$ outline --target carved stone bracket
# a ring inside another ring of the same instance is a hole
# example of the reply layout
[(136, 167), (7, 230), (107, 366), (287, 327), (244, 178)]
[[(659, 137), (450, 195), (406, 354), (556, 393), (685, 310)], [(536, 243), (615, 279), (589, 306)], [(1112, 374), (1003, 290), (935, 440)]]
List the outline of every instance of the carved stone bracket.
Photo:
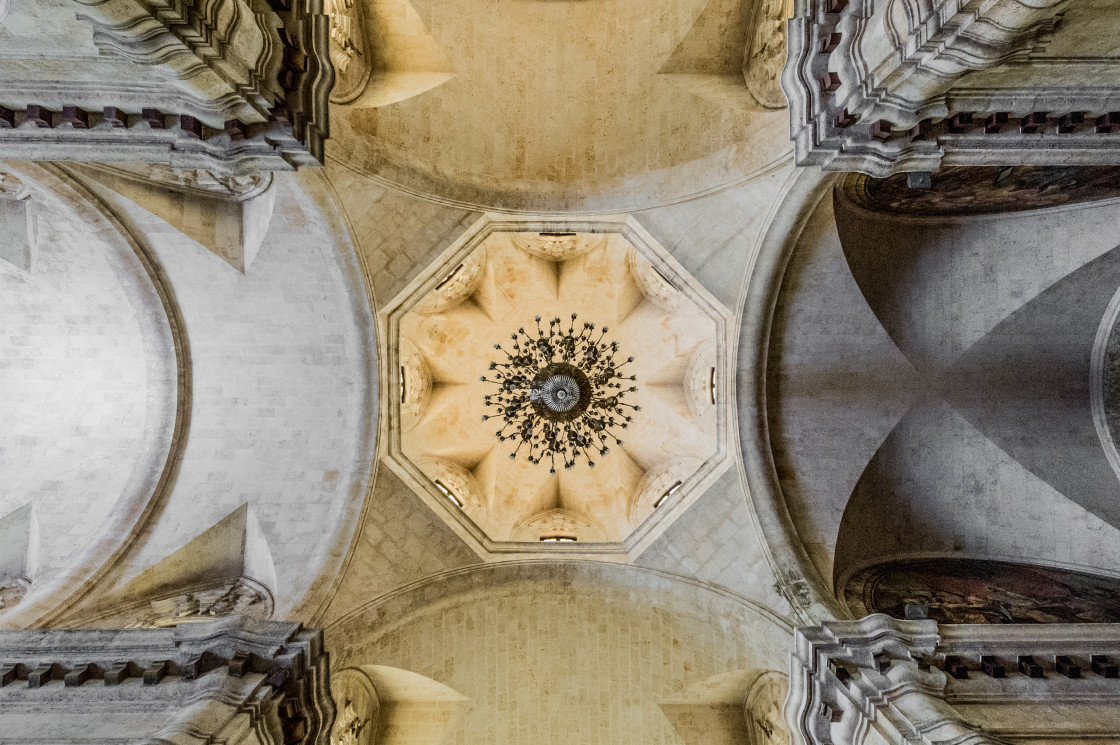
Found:
[[(788, 56), (781, 85), (790, 103), (791, 131), (798, 165), (817, 165), (829, 170), (860, 171), (880, 178), (901, 171), (933, 171), (944, 165), (1058, 165), (1120, 163), (1120, 105), (1120, 83), (1084, 84), (1085, 74), (1073, 74), (1062, 65), (1085, 65), (1095, 58), (1073, 61), (1041, 56), (1056, 33), (1070, 0), (888, 0), (798, 0), (788, 28)], [(1036, 86), (1032, 78), (1043, 71), (1052, 78), (1074, 82)], [(997, 68), (999, 73), (974, 84), (975, 76)], [(1115, 66), (1115, 60), (1101, 58), (1096, 63)]]
[(235, 619), (168, 629), (117, 631), (0, 631), (0, 743), (44, 741), (99, 744), (108, 740), (153, 743), (197, 741), (277, 745), (327, 745), (335, 708), (328, 691), (328, 662), (321, 631), (304, 629), (298, 624)]
[[(833, 622), (796, 630), (786, 717), (794, 745), (838, 745), (934, 743), (997, 745), (1057, 737), (1108, 743), (1120, 736), (1120, 674), (1115, 663), (1120, 652), (1120, 625), (1039, 625), (1035, 626), (943, 625), (930, 620), (904, 621), (873, 614), (859, 621)], [(1036, 702), (1045, 699), (1049, 704), (1041, 711)]]

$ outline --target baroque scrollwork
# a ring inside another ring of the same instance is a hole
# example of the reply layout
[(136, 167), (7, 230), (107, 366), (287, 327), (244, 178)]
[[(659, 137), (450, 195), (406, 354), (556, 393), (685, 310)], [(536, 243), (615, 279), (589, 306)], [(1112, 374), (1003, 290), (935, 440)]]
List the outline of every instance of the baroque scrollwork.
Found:
[(338, 712), (330, 737), (330, 745), (373, 745), (380, 712), (380, 703), (372, 682), (364, 672), (355, 668), (345, 668), (331, 678), (331, 687), (337, 704)]
[(22, 577), (17, 578), (0, 578), (0, 613), (19, 604), (26, 595), (30, 588), (30, 581)]
[(364, 25), (361, 6), (353, 0), (325, 0), (325, 10), (330, 18), (330, 56), (336, 71), (336, 84), (330, 96), (333, 103), (349, 103), (364, 91), (371, 73), (371, 61), (365, 51)]
[(159, 600), (150, 601), (147, 611), (130, 624), (130, 628), (157, 628), (175, 626), (181, 623), (203, 622), (234, 615), (245, 615), (265, 617), (271, 614), (271, 601), (268, 591), (258, 584), (242, 577), (230, 585), (190, 592)]
[(786, 58), (786, 43), (785, 24), (793, 9), (792, 0), (763, 0), (757, 10), (749, 43), (744, 51), (743, 76), (748, 90), (761, 106), (771, 109), (780, 109), (786, 107), (786, 101), (780, 85), (780, 77)]
[(230, 174), (212, 170), (174, 168), (160, 163), (148, 163), (132, 165), (96, 165), (91, 167), (127, 178), (149, 182), (180, 191), (191, 192), (202, 192), (209, 196), (228, 197), (242, 202), (266, 192), (273, 182), (273, 174), (268, 172), (253, 172), (241, 174)]

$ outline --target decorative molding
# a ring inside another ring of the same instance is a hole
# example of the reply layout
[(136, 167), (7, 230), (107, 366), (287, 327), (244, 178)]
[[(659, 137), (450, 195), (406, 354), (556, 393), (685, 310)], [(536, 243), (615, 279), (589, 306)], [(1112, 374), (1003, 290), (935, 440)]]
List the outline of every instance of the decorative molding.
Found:
[(327, 745), (335, 709), (327, 684), (328, 661), (321, 631), (304, 629), (297, 623), (265, 622), (253, 619), (231, 619), (173, 629), (83, 631), (0, 631), (0, 743), (22, 743), (33, 739), (77, 744), (113, 741), (146, 742), (220, 742), (250, 745)]
[(518, 233), (510, 233), (510, 238), (515, 246), (535, 256), (551, 261), (565, 261), (586, 254), (602, 245), (607, 239), (608, 235), (580, 234), (565, 232), (538, 232)]
[(437, 285), (432, 292), (425, 296), (415, 307), (416, 312), (427, 315), (441, 313), (466, 300), (475, 290), (483, 274), (486, 264), (485, 250), (480, 250), (473, 253), (452, 269)]
[[(1039, 57), (1055, 33), (1069, 0), (939, 0), (932, 2), (905, 0), (877, 3), (870, 0), (797, 0), (787, 33), (789, 49), (781, 84), (790, 103), (791, 131), (798, 165), (816, 165), (828, 170), (859, 171), (879, 178), (901, 171), (933, 171), (945, 165), (1079, 165), (1120, 163), (1120, 115), (1109, 113), (1120, 109), (1120, 86), (1072, 84), (1055, 88), (1031, 86), (1032, 66), (1082, 65), (1093, 60), (1065, 60)], [(998, 67), (993, 88), (960, 87), (962, 76)], [(1115, 60), (1100, 59), (1095, 62), (1115, 66)]]
[[(859, 621), (838, 621), (796, 630), (786, 717), (794, 745), (908, 745), (915, 742), (996, 745), (1051, 737), (1086, 742), (1115, 742), (1120, 733), (1120, 674), (1116, 664), (1120, 650), (1120, 624), (972, 625), (942, 625), (930, 620), (902, 621), (873, 614)], [(1039, 700), (1048, 701), (1045, 711), (1039, 711)]]
[(631, 498), (627, 512), (629, 522), (635, 527), (657, 510), (668, 506), (681, 491), (689, 477), (699, 469), (703, 462), (695, 458), (675, 458), (659, 465), (646, 472)]
[(716, 428), (716, 391), (717, 359), (715, 345), (705, 344), (697, 347), (689, 358), (684, 377), (684, 387), (686, 400), (690, 412), (703, 429), (710, 431)]
[(269, 546), (248, 504), (239, 508), (185, 545), (142, 572), (122, 588), (103, 598), (92, 607), (72, 612), (66, 618), (66, 625), (97, 628), (153, 628), (202, 621), (224, 616), (245, 615), (267, 618), (273, 614), (276, 576)]
[(381, 709), (381, 704), (373, 682), (365, 672), (358, 668), (344, 668), (331, 676), (331, 689), (337, 705), (338, 713), (331, 731), (331, 745), (372, 745), (376, 742)]
[(445, 497), (469, 515), (474, 522), (485, 526), (487, 505), (481, 488), (471, 471), (446, 458), (428, 457), (417, 460), (422, 471), (430, 477), (441, 493), (446, 489)]
[(274, 603), (271, 591), (261, 583), (246, 577), (204, 584), (182, 591), (152, 599), (144, 599), (125, 605), (116, 612), (86, 625), (98, 628), (165, 628), (187, 623), (206, 622), (232, 616), (242, 616), (267, 619), (272, 615)]
[(284, 46), (275, 29), (281, 25), (280, 18), (266, 6), (242, 0), (75, 0), (82, 8), (77, 17), (93, 26), (93, 42), (103, 56), (118, 56), (137, 64), (155, 67), (187, 97), (210, 102), (213, 110), (209, 124), (217, 126), (228, 119), (238, 119), (244, 122), (265, 121), (274, 106), (284, 98), (284, 91), (277, 76), (281, 66)]
[(330, 55), (336, 74), (336, 82), (330, 97), (332, 103), (342, 104), (349, 103), (362, 94), (368, 84), (372, 68), (372, 61), (366, 42), (364, 3), (353, 0), (325, 0), (325, 12), (330, 16)]
[(445, 55), (430, 33), (410, 0), (327, 0), (327, 11), (331, 18), (331, 58), (335, 65), (338, 81), (331, 93), (331, 102), (358, 108), (378, 107), (396, 103), (421, 94), (446, 82), (455, 75)]
[(755, 11), (743, 57), (742, 74), (747, 90), (762, 107), (769, 109), (781, 109), (786, 107), (786, 100), (781, 88), (780, 77), (787, 56), (785, 27), (787, 18), (793, 13), (793, 0), (762, 0)]
[(783, 718), (783, 706), (789, 691), (789, 679), (786, 674), (774, 671), (766, 671), (755, 679), (748, 690), (744, 704), (744, 715), (750, 738), (750, 745), (787, 745), (790, 741), (789, 730)]
[(230, 174), (208, 170), (177, 168), (158, 163), (117, 165), (91, 164), (90, 168), (146, 183), (154, 183), (182, 193), (231, 201), (244, 202), (262, 195), (273, 187), (274, 178), (272, 173)]
[(524, 542), (562, 542), (602, 543), (606, 541), (605, 532), (599, 524), (585, 515), (566, 509), (556, 508), (529, 518), (514, 530), (514, 540)]
[(688, 312), (695, 308), (695, 304), (690, 302), (670, 279), (632, 246), (627, 252), (627, 262), (632, 276), (645, 297), (668, 313)]
[[(155, 94), (148, 85), (108, 80), (92, 89), (86, 81), (56, 81), (46, 87), (24, 80), (0, 81), (0, 159), (71, 160), (90, 162), (161, 162), (172, 166), (242, 174), (259, 170), (292, 170), (300, 166), (321, 164), (328, 131), (328, 98), (335, 77), (329, 56), (329, 19), (322, 11), (323, 0), (270, 0), (271, 9), (260, 0), (74, 0), (82, 6), (79, 19), (93, 25), (94, 40), (103, 54), (149, 66), (164, 89)], [(30, 97), (41, 92), (50, 107)]]
[(420, 422), (427, 408), (432, 393), (432, 378), (431, 371), (423, 354), (415, 345), (405, 339), (401, 341), (399, 355), (400, 362), (396, 375), (390, 376), (397, 381), (398, 395), (400, 403), (402, 432), (410, 431)]

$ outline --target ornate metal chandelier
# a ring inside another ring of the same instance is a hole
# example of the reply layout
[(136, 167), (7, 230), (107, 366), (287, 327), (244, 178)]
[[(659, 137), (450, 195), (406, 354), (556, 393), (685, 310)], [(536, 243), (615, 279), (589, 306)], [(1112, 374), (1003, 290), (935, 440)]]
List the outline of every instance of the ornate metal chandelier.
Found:
[(596, 324), (584, 322), (576, 329), (577, 314), (573, 313), (568, 329), (564, 331), (560, 317), (549, 321), (547, 331), (541, 328), (541, 316), (536, 316), (536, 336), (522, 328), (512, 335), (512, 348), (507, 350), (497, 343), (493, 346), (507, 357), (504, 362), (490, 362), (491, 377), (483, 376), (481, 380), (498, 386), (498, 392), (484, 396), (484, 404), (495, 413), (482, 416), (483, 420), (502, 419), (502, 427), (494, 433), (500, 442), (511, 440), (517, 442), (509, 458), (515, 459), (523, 446), (528, 448), (528, 461), (538, 464), (547, 459), (551, 463), (550, 473), (555, 473), (557, 460), (570, 470), (580, 458), (593, 468), (592, 454), (605, 456), (609, 453), (608, 440), (622, 446), (616, 430), (627, 428), (632, 419), (629, 410), (640, 411), (640, 407), (625, 403), (624, 397), (638, 389), (625, 383), (636, 380), (636, 376), (623, 374), (623, 369), (634, 357), (616, 363), (617, 342), (603, 340), (609, 328), (603, 326), (596, 339)]

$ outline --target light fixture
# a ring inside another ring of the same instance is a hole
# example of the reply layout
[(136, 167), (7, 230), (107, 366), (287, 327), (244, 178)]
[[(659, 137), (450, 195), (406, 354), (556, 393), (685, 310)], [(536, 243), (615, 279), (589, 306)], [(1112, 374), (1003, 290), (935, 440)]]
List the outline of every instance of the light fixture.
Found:
[(594, 469), (593, 453), (604, 457), (609, 453), (608, 440), (622, 446), (616, 430), (627, 428), (633, 419), (628, 410), (641, 411), (640, 407), (624, 402), (625, 395), (637, 391), (635, 386), (625, 384), (636, 380), (636, 376), (623, 374), (622, 369), (633, 360), (633, 356), (617, 363), (618, 342), (604, 340), (609, 328), (585, 322), (576, 328), (577, 314), (572, 313), (568, 330), (564, 330), (560, 318), (552, 319), (545, 330), (536, 316), (536, 335), (521, 328), (511, 336), (513, 343), (509, 351), (497, 343), (493, 347), (505, 355), (505, 362), (489, 362), (492, 377), (482, 376), (481, 380), (498, 386), (498, 392), (484, 396), (484, 403), (493, 413), (482, 416), (483, 421), (493, 418), (502, 420), (502, 427), (494, 433), (500, 442), (517, 441), (509, 459), (514, 459), (525, 445), (529, 463), (538, 464), (547, 459), (550, 463), (550, 473), (555, 473), (557, 460), (570, 470), (580, 458)]
[(448, 487), (439, 479), (435, 479), (434, 482), (435, 486), (453, 503), (461, 510), (464, 506), (464, 502)]
[(716, 402), (716, 368), (712, 367), (710, 372), (709, 389), (711, 403), (714, 405)]
[(405, 368), (402, 364), (400, 367), (399, 383), (400, 403), (403, 404), (406, 402), (406, 372)]
[(540, 542), (577, 542), (577, 537), (572, 535), (542, 535), (539, 539)]
[(657, 500), (653, 505), (654, 510), (658, 508), (683, 485), (681, 480), (677, 480), (674, 484), (667, 489)]

